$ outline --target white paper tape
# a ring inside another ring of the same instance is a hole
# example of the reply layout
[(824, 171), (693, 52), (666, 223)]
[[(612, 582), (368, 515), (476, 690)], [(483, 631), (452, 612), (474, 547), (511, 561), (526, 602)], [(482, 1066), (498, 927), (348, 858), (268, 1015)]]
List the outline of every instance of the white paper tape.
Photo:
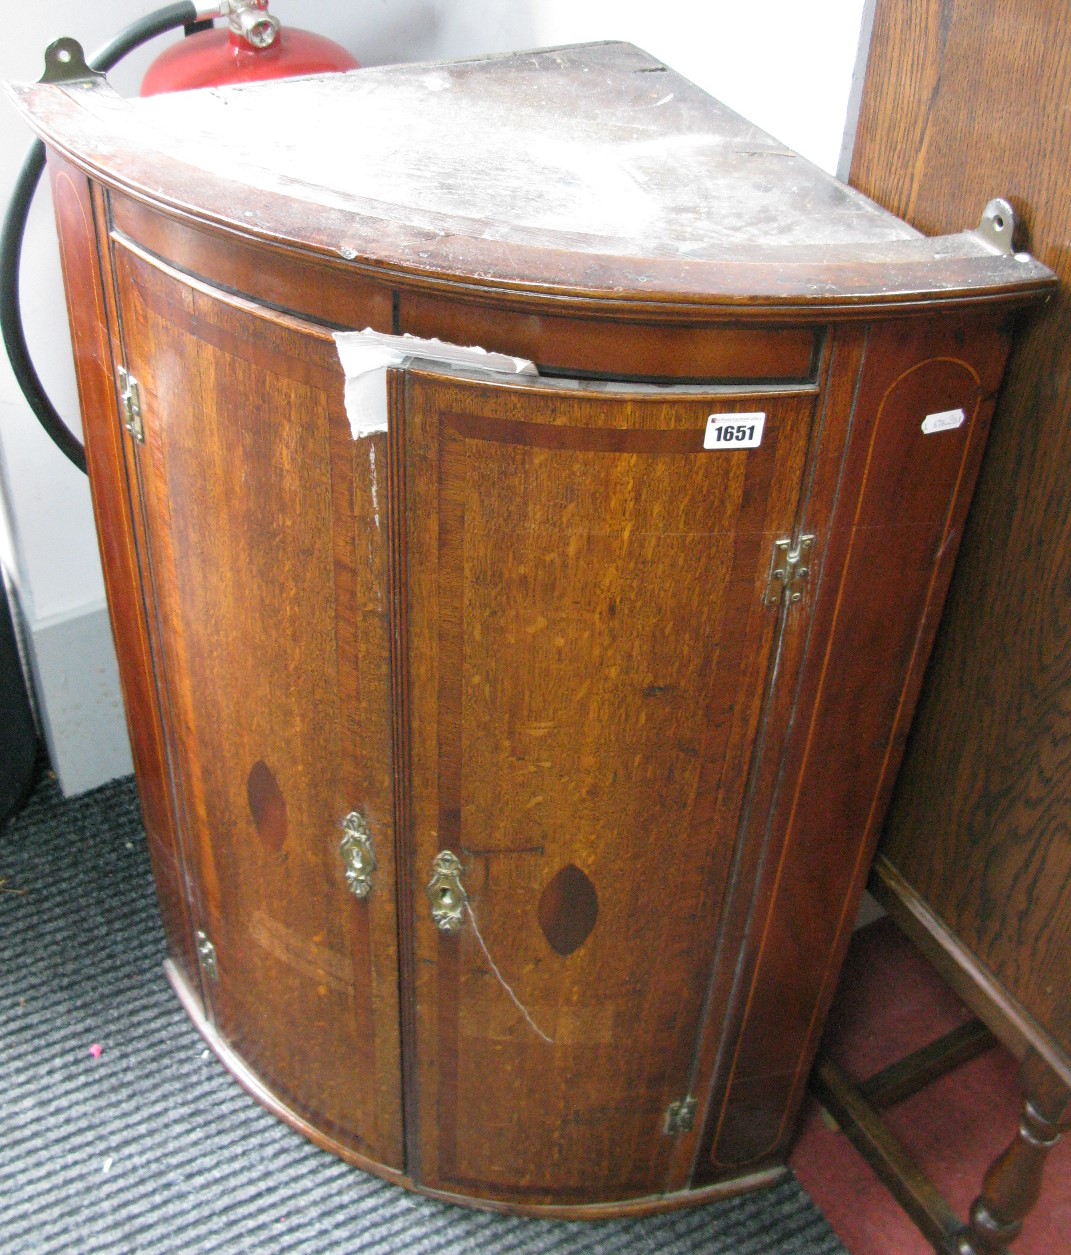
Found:
[(364, 331), (335, 333), (334, 337), (345, 376), (345, 404), (354, 440), (388, 428), (386, 385), (386, 370), (413, 357), (444, 363), (463, 365), (496, 374), (537, 374), (536, 366), (528, 360), (489, 352), (477, 346), (457, 346), (435, 339), (425, 339), (409, 335), (397, 336), (366, 329)]

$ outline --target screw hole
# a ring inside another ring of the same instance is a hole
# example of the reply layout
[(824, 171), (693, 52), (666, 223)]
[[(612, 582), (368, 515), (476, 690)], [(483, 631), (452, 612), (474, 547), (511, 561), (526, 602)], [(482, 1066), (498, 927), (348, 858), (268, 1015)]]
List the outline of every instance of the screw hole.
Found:
[(69, 50), (65, 49), (61, 49), (57, 51), (57, 60), (63, 63), (68, 63), (71, 59), (71, 54)]
[(1000, 215), (994, 216), (993, 223), (995, 229), (999, 231), (1004, 229), (1005, 225), (1005, 219)]

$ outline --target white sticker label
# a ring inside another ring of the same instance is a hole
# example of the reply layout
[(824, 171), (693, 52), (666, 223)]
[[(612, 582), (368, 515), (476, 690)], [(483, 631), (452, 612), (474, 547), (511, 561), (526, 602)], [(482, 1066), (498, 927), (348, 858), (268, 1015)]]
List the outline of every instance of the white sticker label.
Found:
[(750, 412), (746, 413), (712, 414), (708, 417), (704, 438), (703, 449), (726, 449), (757, 448), (761, 443), (765, 419), (765, 412)]
[(958, 428), (964, 423), (966, 415), (962, 408), (933, 413), (926, 416), (921, 425), (922, 430), (924, 434), (931, 434), (936, 432)]

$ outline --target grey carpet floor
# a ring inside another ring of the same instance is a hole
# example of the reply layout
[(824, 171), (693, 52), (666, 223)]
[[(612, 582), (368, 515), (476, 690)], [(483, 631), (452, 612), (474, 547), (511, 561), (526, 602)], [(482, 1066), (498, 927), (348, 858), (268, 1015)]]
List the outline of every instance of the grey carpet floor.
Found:
[(843, 1255), (844, 1249), (793, 1178), (767, 1191), (687, 1211), (637, 1220), (570, 1223), (495, 1216), (424, 1199), (359, 1172), (320, 1151), (265, 1112), (230, 1079), (187, 1021), (161, 973), (164, 948), (133, 781), (119, 781), (66, 802), (46, 775), (22, 813), (0, 832), (0, 1251), (8, 1255), (183, 1252), (307, 1255), (478, 1252), (704, 1255)]

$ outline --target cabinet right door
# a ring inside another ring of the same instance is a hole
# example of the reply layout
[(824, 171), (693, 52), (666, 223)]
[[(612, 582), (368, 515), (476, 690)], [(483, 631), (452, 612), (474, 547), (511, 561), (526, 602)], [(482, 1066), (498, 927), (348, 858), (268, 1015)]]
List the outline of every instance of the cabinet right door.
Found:
[[(591, 389), (537, 382), (485, 383), (410, 370), (395, 377), (391, 453), (400, 663), (397, 694), (408, 786), (402, 790), (399, 861), (404, 963), (412, 978), (402, 999), (408, 1067), (407, 1163), (425, 1186), (528, 1203), (606, 1201), (664, 1192), (676, 1138), (666, 1113), (689, 1094), (702, 1024), (720, 1011), (704, 1006), (737, 844), (744, 829), (774, 677), (782, 612), (765, 598), (774, 542), (793, 537), (816, 399), (813, 386), (764, 393)], [(757, 448), (703, 447), (711, 414), (765, 414)], [(441, 929), (432, 913), (459, 904), (454, 930)]]

